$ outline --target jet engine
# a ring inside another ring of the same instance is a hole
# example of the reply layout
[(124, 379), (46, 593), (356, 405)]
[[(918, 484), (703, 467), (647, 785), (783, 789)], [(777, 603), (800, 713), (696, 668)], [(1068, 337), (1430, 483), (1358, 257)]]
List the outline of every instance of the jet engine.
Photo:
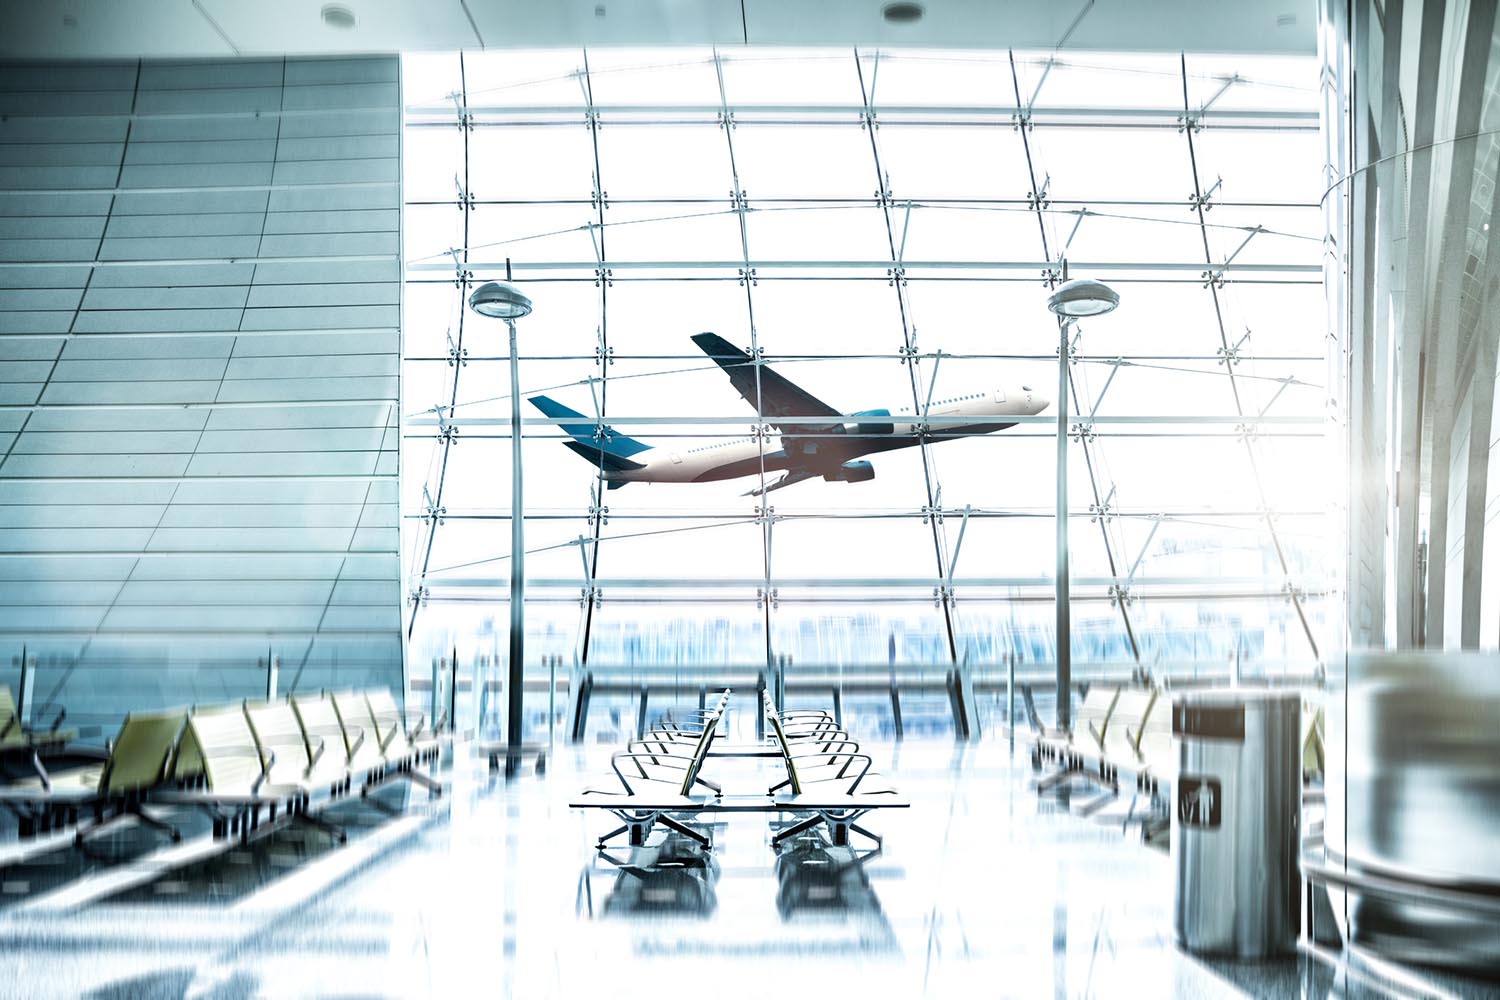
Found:
[(832, 482), (839, 481), (852, 483), (870, 481), (876, 476), (871, 462), (864, 460), (851, 460), (840, 465), (838, 469), (825, 474), (823, 478), (827, 481)]
[(856, 412), (851, 415), (856, 418), (885, 418), (874, 420), (858, 420), (841, 425), (845, 435), (873, 436), (889, 435), (894, 433), (894, 426), (890, 419), (891, 415), (889, 409), (876, 409)]

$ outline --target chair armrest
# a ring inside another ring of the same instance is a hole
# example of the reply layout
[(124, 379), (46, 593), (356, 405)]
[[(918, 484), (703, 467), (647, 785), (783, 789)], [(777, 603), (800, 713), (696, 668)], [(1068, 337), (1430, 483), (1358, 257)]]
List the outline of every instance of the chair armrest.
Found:
[(669, 741), (683, 744), (694, 743), (701, 737), (701, 730), (697, 731), (672, 729), (649, 729), (642, 734), (643, 739), (651, 737), (662, 737)]
[[(256, 795), (268, 776), (275, 761), (275, 751), (267, 750), (256, 755), (261, 757), (262, 763), (261, 772), (252, 784), (250, 789), (251, 795)], [(264, 759), (268, 756), (269, 760)]]
[(19, 727), (19, 718), (15, 714), (11, 714), (9, 720), (2, 726), (0, 726), (0, 738), (3, 738)]
[[(414, 740), (423, 732), (426, 726), (426, 715), (419, 711), (405, 713), (402, 719), (402, 727), (406, 731), (408, 740)], [(414, 726), (411, 721), (414, 716), (417, 720)]]
[(52, 784), (49, 775), (42, 763), (39, 755), (36, 750), (32, 750), (31, 755), (31, 764), (38, 776), (42, 784), (44, 791), (51, 792)]
[(395, 737), (400, 731), (393, 727), (383, 740), (380, 741), (379, 746), (380, 752), (384, 755)]
[(1104, 740), (1102, 734), (1095, 726), (1091, 719), (1087, 724), (1089, 734), (1101, 750), (1103, 749)]
[(819, 740), (843, 738), (849, 738), (851, 734), (840, 728), (833, 728), (829, 727), (803, 730), (782, 728), (788, 739), (801, 740)]
[(863, 761), (863, 765), (855, 776), (853, 781), (848, 789), (848, 794), (853, 794), (857, 789), (860, 783), (873, 767), (873, 760), (870, 756), (863, 754), (850, 754), (846, 763), (834, 777), (839, 780), (844, 777), (850, 765), (856, 760)]
[(783, 720), (781, 724), (784, 731), (789, 732), (800, 732), (839, 731), (839, 727), (831, 718), (788, 723)]
[(676, 770), (687, 771), (687, 767), (660, 763), (653, 754), (617, 752), (611, 756), (611, 766), (627, 793), (633, 795), (634, 791), (620, 769), (619, 762), (623, 760), (633, 760), (640, 780), (651, 780), (639, 760), (648, 759), (661, 766), (671, 767)]
[(347, 753), (349, 760), (352, 760), (357, 752), (361, 749), (365, 741), (366, 735), (364, 728), (357, 725), (351, 727), (346, 727), (346, 734), (349, 728), (357, 730), (358, 734), (357, 738), (349, 747)]
[(689, 744), (660, 740), (631, 740), (626, 743), (626, 752), (649, 752), (651, 757), (664, 757), (676, 759), (690, 758), (692, 753), (672, 752), (684, 750)]
[(262, 784), (266, 781), (275, 762), (275, 754), (273, 750), (267, 749), (263, 751), (252, 745), (217, 751), (216, 755), (254, 757), (260, 764), (260, 772), (250, 786), (250, 795), (257, 795)]
[[(853, 794), (857, 789), (859, 784), (872, 768), (873, 764), (873, 759), (867, 755), (859, 754), (851, 755), (851, 764), (854, 759), (861, 759), (865, 762), (848, 790), (849, 794)], [(840, 778), (847, 769), (847, 763), (843, 771), (840, 772)]]
[(318, 745), (316, 750), (310, 757), (308, 766), (304, 770), (303, 775), (304, 779), (309, 778), (326, 750), (326, 741), (322, 736), (317, 736)]
[(848, 748), (848, 752), (856, 752), (860, 749), (857, 741), (847, 739), (839, 740), (818, 740), (817, 745), (822, 748), (811, 752), (789, 755), (797, 759), (807, 759), (825, 756), (832, 756), (837, 757), (843, 754), (833, 752), (834, 747)]
[[(611, 755), (611, 761), (624, 760), (650, 760), (654, 762), (662, 761), (661, 766), (667, 767), (677, 770), (687, 770), (686, 765), (682, 762), (692, 759), (680, 757), (646, 752), (618, 751)], [(637, 767), (641, 772), (641, 777), (648, 777), (638, 763)]]
[(48, 733), (56, 733), (67, 714), (66, 708), (60, 706), (55, 716), (48, 727)]
[[(827, 739), (800, 739), (791, 745), (800, 748), (808, 748), (808, 753), (802, 754), (792, 754), (796, 757), (817, 757), (821, 754), (832, 753), (831, 747), (852, 747), (859, 751), (859, 744), (847, 733), (838, 733), (838, 735)], [(810, 750), (814, 747), (819, 747), (821, 750)]]

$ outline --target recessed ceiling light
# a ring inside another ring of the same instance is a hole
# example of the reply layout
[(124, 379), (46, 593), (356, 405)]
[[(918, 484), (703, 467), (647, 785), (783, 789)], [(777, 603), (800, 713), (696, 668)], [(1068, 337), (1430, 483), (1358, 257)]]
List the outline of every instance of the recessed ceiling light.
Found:
[(77, 18), (73, 15), (69, 14), (65, 14), (62, 19), (63, 27), (72, 28), (76, 28), (78, 24)]
[(1297, 25), (1297, 15), (1294, 13), (1284, 13), (1277, 16), (1275, 24), (1279, 27), (1291, 27)]
[(347, 30), (356, 27), (356, 18), (352, 9), (342, 4), (331, 3), (323, 6), (321, 10), (321, 16), (323, 21), (328, 27), (340, 30)]
[(882, 10), (883, 17), (888, 23), (897, 24), (912, 24), (922, 19), (925, 13), (925, 9), (921, 4), (912, 2), (894, 2), (886, 5)]

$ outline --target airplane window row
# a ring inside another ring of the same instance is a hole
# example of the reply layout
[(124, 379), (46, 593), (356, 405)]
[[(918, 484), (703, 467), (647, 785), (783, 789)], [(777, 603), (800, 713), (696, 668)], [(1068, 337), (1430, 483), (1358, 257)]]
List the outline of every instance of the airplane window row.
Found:
[(733, 444), (749, 442), (755, 440), (752, 438), (746, 438), (733, 441), (701, 446), (686, 450), (690, 454), (721, 448)]
[[(984, 395), (982, 392), (969, 395), (942, 400), (933, 401), (932, 406), (939, 406), (946, 405), (950, 403), (982, 398)], [(896, 412), (900, 414), (907, 414), (912, 411), (907, 408), (901, 408)], [(1024, 391), (1030, 391), (1029, 387), (1022, 387)]]

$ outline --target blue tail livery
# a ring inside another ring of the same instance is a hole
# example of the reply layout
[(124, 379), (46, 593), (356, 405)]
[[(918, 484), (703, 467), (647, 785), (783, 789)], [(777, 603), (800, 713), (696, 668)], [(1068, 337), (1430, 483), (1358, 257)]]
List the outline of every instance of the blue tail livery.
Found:
[(584, 415), (567, 407), (544, 395), (529, 397), (529, 401), (546, 415), (553, 418), (577, 418), (580, 423), (562, 423), (558, 426), (573, 439), (563, 444), (593, 464), (613, 472), (621, 472), (645, 468), (631, 457), (650, 450), (650, 446), (619, 433), (607, 425), (599, 428), (600, 433), (596, 435), (597, 424)]

